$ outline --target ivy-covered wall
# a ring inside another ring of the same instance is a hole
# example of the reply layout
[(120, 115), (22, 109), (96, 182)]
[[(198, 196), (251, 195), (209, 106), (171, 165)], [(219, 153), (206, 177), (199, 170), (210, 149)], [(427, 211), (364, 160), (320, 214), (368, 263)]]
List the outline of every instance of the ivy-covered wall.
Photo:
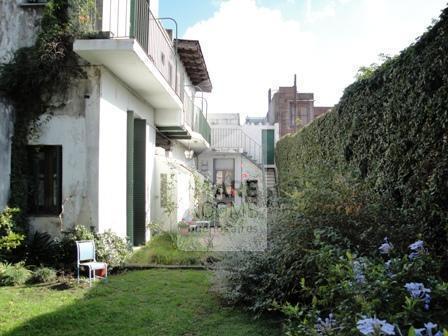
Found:
[[(31, 7), (20, 7), (21, 0), (0, 0), (0, 63), (7, 62), (14, 52), (22, 47), (28, 47), (34, 44), (39, 30), (39, 22), (43, 12), (43, 6)], [(0, 99), (0, 212), (6, 206), (8, 199), (9, 193), (11, 158), (11, 145), (13, 114), (12, 106), (5, 99)]]
[(411, 223), (410, 229), (441, 249), (446, 248), (448, 227), (448, 8), (446, 8), (439, 19), (417, 42), (406, 49), (398, 56), (387, 61), (369, 77), (357, 81), (346, 89), (340, 101), (331, 112), (311, 124), (294, 135), (287, 136), (278, 142), (276, 156), (281, 192), (285, 195), (298, 194), (307, 186), (309, 176), (317, 176), (330, 186), (338, 183), (339, 179), (350, 176), (353, 180), (353, 192), (362, 185), (383, 205), (397, 209), (403, 221)]

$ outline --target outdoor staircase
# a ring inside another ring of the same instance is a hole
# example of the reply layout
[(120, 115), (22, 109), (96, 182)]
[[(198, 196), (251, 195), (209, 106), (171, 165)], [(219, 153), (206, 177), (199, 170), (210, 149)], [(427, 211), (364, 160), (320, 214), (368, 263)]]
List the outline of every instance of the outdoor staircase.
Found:
[(243, 156), (261, 169), (263, 168), (262, 150), (262, 146), (242, 131), (241, 127), (212, 127), (211, 132), (211, 149), (215, 151), (224, 152), (240, 153)]
[(266, 171), (266, 185), (267, 189), (275, 190), (277, 182), (276, 181), (276, 173), (275, 168), (267, 168)]

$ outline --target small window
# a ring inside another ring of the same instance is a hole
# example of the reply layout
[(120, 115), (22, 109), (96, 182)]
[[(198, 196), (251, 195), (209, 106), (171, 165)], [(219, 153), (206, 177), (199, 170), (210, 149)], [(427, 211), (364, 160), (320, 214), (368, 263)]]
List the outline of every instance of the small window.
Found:
[(28, 206), (31, 214), (40, 215), (56, 215), (60, 213), (62, 208), (62, 146), (28, 146), (29, 173), (28, 184)]
[(296, 120), (297, 108), (296, 103), (292, 102), (291, 101), (289, 105), (290, 123), (290, 127), (294, 127), (296, 124)]

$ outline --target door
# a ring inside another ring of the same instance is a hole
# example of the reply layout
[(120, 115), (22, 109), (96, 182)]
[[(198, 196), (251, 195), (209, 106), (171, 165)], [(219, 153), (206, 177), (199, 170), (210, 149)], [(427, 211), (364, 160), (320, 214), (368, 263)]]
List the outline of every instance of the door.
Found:
[(263, 159), (263, 163), (269, 165), (273, 165), (275, 161), (275, 156), (274, 135), (274, 130), (262, 130), (262, 141)]
[(146, 121), (141, 119), (134, 119), (134, 143), (133, 160), (134, 162), (133, 173), (133, 242), (134, 246), (144, 245), (146, 241)]

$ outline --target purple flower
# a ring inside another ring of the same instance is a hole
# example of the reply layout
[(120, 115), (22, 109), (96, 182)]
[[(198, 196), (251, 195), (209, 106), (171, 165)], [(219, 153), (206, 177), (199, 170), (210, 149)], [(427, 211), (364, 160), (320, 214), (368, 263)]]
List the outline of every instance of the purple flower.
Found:
[(357, 328), (361, 334), (366, 335), (395, 335), (395, 329), (393, 325), (388, 323), (384, 320), (380, 320), (375, 317), (373, 318), (365, 318), (357, 322)]
[(328, 317), (323, 320), (319, 317), (317, 320), (316, 329), (318, 335), (326, 335), (330, 333), (336, 329), (337, 327), (336, 320), (334, 319), (333, 314), (330, 313)]
[(387, 237), (384, 238), (384, 243), (378, 248), (381, 254), (389, 254), (392, 249), (393, 249), (393, 245), (389, 242)]
[(421, 240), (419, 240), (415, 242), (410, 245), (409, 244), (409, 248), (413, 251), (417, 251), (423, 248), (424, 242)]
[(431, 301), (431, 297), (429, 293), (431, 292), (431, 290), (427, 288), (426, 289), (422, 283), (408, 283), (404, 286), (413, 298), (420, 299), (423, 301), (425, 310), (429, 310), (429, 305)]
[(421, 240), (419, 240), (409, 245), (409, 249), (412, 251), (409, 255), (409, 259), (412, 260), (413, 260), (425, 252), (424, 246), (424, 242)]

